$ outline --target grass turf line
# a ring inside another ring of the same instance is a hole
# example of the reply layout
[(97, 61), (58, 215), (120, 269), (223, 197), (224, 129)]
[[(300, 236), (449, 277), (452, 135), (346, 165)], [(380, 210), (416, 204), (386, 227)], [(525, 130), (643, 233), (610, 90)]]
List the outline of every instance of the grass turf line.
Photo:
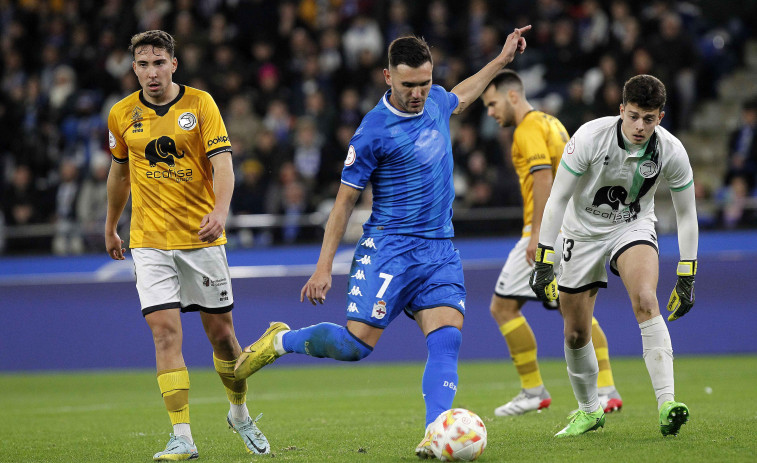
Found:
[[(606, 429), (573, 439), (556, 440), (552, 436), (567, 423), (566, 417), (576, 406), (562, 360), (540, 360), (542, 375), (553, 399), (551, 409), (518, 417), (494, 418), (493, 410), (516, 394), (521, 386), (510, 361), (495, 362), (461, 362), (459, 387), (454, 406), (472, 409), (484, 419), (489, 435), (487, 448), (479, 462), (528, 462), (633, 462), (664, 461), (668, 462), (753, 461), (756, 450), (757, 411), (753, 393), (757, 378), (757, 356), (684, 357), (676, 359), (676, 397), (690, 406), (691, 418), (676, 438), (663, 438), (658, 429), (656, 403), (642, 358), (611, 358), (616, 385), (624, 399), (623, 411), (607, 415)], [(276, 462), (348, 462), (417, 461), (412, 450), (422, 437), (424, 409), (420, 391), (421, 363), (348, 365), (316, 360), (308, 367), (268, 367), (249, 379), (248, 405), (253, 416), (264, 411), (259, 426), (269, 438)], [(163, 449), (171, 429), (152, 371), (127, 371), (0, 374), (0, 462), (126, 462), (151, 461), (152, 454)], [(190, 367), (190, 410), (192, 430), (203, 462), (248, 462), (271, 458), (246, 455), (241, 440), (226, 428), (225, 418), (228, 406), (220, 380), (211, 368)]]

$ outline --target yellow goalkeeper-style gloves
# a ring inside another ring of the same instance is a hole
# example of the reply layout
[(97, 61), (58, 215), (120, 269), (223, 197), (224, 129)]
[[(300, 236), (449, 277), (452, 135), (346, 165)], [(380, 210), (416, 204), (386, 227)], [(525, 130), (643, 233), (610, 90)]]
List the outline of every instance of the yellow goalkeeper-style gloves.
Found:
[(548, 302), (555, 301), (558, 297), (558, 291), (556, 279), (554, 273), (554, 269), (555, 253), (553, 247), (548, 246), (538, 243), (535, 255), (535, 263), (529, 281), (530, 286), (538, 298), (543, 302)]
[(695, 302), (694, 284), (697, 267), (697, 260), (680, 260), (677, 269), (678, 280), (672, 292), (666, 309), (671, 312), (668, 318), (669, 321), (673, 321), (683, 316), (690, 311)]

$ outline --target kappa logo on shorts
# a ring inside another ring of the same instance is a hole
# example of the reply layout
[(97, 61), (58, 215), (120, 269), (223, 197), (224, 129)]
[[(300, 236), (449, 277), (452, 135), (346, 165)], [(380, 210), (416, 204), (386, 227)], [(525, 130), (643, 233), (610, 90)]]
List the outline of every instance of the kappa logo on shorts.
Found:
[(371, 259), (369, 255), (365, 255), (361, 258), (356, 261), (364, 265), (368, 265), (371, 264)]
[(372, 318), (383, 319), (387, 313), (386, 306), (386, 301), (380, 300), (374, 304), (372, 312)]
[(361, 245), (368, 248), (377, 249), (375, 245), (374, 240), (373, 238), (368, 238), (362, 242)]
[(365, 280), (366, 278), (363, 270), (357, 270), (355, 274), (353, 275), (350, 276), (358, 280)]
[(353, 286), (349, 292), (350, 295), (357, 296), (362, 296), (362, 294), (360, 288), (357, 286)]
[(464, 309), (465, 309), (465, 301), (461, 299), (458, 304)]
[(348, 306), (348, 312), (352, 313), (356, 313), (359, 312), (359, 311), (355, 302), (351, 302)]

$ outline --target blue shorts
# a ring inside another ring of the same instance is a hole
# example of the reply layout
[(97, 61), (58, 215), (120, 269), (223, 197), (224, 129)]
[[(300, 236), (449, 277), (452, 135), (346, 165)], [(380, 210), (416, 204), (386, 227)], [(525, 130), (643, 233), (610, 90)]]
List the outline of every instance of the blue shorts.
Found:
[(459, 253), (449, 239), (430, 239), (401, 235), (392, 235), (372, 237), (363, 235), (357, 245), (353, 259), (347, 291), (347, 319), (359, 321), (378, 328), (386, 328), (392, 320), (405, 310), (410, 316), (420, 310), (443, 306), (453, 307), (464, 315), (466, 295), (462, 265)]

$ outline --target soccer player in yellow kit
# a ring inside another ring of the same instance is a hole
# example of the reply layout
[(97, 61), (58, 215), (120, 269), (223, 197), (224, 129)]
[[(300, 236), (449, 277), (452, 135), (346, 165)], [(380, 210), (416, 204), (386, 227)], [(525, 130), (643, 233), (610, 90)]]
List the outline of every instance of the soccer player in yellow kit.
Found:
[(270, 453), (268, 441), (250, 417), (246, 404), (247, 380), (235, 380), (233, 370), (241, 349), (235, 335), (232, 318), (233, 298), (230, 274), (225, 252), (225, 226), (234, 184), (230, 141), (218, 108), (208, 93), (172, 82), (178, 64), (174, 54), (175, 41), (170, 34), (156, 29), (133, 35), (129, 49), (134, 56), (133, 69), (142, 88), (114, 105), (108, 117), (109, 140), (112, 162), (107, 184), (108, 208), (105, 230), (106, 250), (113, 260), (124, 260), (123, 242), (117, 232), (117, 225), (131, 192), (132, 200), (130, 243), (143, 315), (152, 332), (156, 351), (157, 379), (174, 431), (164, 451), (154, 454), (155, 461), (195, 459), (199, 456), (190, 430), (189, 407), (189, 377), (182, 353), (181, 312), (199, 311), (203, 326), (213, 349), (213, 361), (231, 403), (226, 422), (243, 440), (249, 453)]
[[(522, 237), (510, 253), (498, 279), (490, 307), (490, 311), (504, 337), (521, 381), (522, 391), (509, 402), (495, 409), (495, 416), (521, 415), (527, 412), (547, 408), (551, 403), (551, 398), (543, 383), (538, 366), (536, 339), (521, 310), (527, 300), (538, 300), (528, 283), (537, 245), (542, 215), (561, 156), (569, 137), (563, 125), (554, 117), (534, 109), (526, 98), (522, 80), (516, 72), (505, 69), (494, 79), (482, 95), (489, 116), (494, 118), (501, 127), (515, 126), (512, 149), (513, 165), (519, 178), (524, 208)], [(615, 387), (610, 366), (607, 340), (597, 320), (592, 318), (592, 339), (600, 365), (598, 383), (601, 405), (607, 413), (622, 408), (622, 400)], [(558, 304), (544, 304), (547, 309), (558, 309)], [(554, 268), (560, 267), (557, 261)]]

